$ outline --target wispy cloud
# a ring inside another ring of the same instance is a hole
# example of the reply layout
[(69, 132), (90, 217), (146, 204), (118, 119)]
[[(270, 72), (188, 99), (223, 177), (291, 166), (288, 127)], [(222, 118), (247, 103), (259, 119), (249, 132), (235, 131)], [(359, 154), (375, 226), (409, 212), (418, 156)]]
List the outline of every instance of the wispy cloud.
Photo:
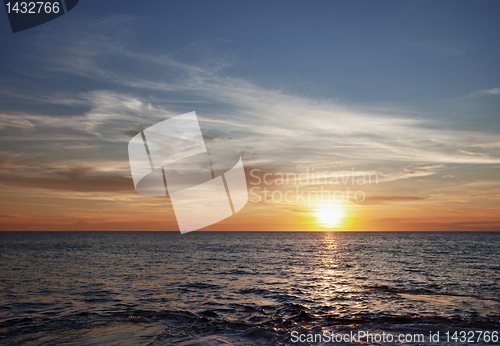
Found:
[(500, 88), (492, 88), (490, 89), (486, 89), (475, 92), (475, 94), (490, 95), (500, 95)]
[(97, 174), (93, 173), (91, 168), (85, 167), (73, 167), (58, 171), (54, 171), (51, 175), (46, 173), (44, 177), (35, 174), (39, 172), (32, 172), (28, 174), (21, 175), (17, 174), (0, 174), (1, 185), (12, 187), (33, 188), (39, 189), (58, 190), (85, 192), (132, 192), (133, 188), (133, 183), (130, 177), (126, 177), (118, 175), (104, 174)]
[(34, 126), (29, 120), (17, 117), (17, 116), (12, 115), (0, 114), (0, 130), (3, 129), (9, 128), (26, 129), (32, 129), (35, 127)]
[[(404, 110), (343, 104), (327, 99), (317, 99), (288, 93), (281, 89), (266, 88), (241, 78), (225, 75), (222, 68), (211, 69), (178, 61), (171, 56), (159, 55), (127, 49), (120, 41), (121, 31), (111, 37), (102, 35), (101, 23), (90, 23), (87, 34), (76, 40), (70, 35), (62, 35), (61, 41), (44, 47), (40, 56), (48, 70), (68, 73), (116, 85), (115, 90), (104, 89), (81, 93), (72, 92), (37, 95), (33, 103), (87, 106), (88, 111), (76, 116), (52, 116), (33, 114), (4, 115), (0, 124), (32, 130), (28, 133), (15, 133), (15, 141), (51, 141), (56, 151), (57, 141), (89, 143), (98, 143), (102, 148), (101, 156), (116, 157), (118, 149), (122, 158), (126, 161), (126, 146), (118, 148), (116, 144), (127, 142), (133, 133), (156, 122), (185, 111), (197, 110), (204, 133), (214, 139), (209, 144), (215, 146), (227, 143), (245, 153), (250, 165), (295, 170), (316, 166), (331, 170), (384, 163), (387, 177), (398, 179), (434, 174), (450, 163), (469, 164), (487, 164), (500, 163), (500, 156), (496, 148), (498, 137), (486, 133), (474, 136), (479, 139), (473, 143), (466, 140), (468, 133), (458, 133), (440, 124), (415, 116), (419, 111), (405, 113)], [(428, 47), (450, 53), (454, 50), (445, 49), (437, 43), (427, 42), (415, 46)], [(112, 26), (131, 19), (118, 17), (109, 19), (108, 25)], [(119, 61), (131, 68), (125, 69), (108, 64), (108, 61)], [(181, 100), (196, 100), (200, 106), (182, 104)], [(401, 165), (416, 168), (401, 172)], [(418, 165), (432, 169), (420, 169)]]
[(429, 196), (368, 196), (364, 202), (366, 204), (376, 204), (391, 203), (412, 202), (416, 202), (428, 200)]
[(444, 166), (441, 164), (435, 164), (431, 165), (423, 164), (415, 164), (403, 168), (403, 170), (398, 172), (392, 172), (386, 175), (383, 175), (381, 181), (384, 182), (392, 181), (401, 179), (405, 179), (417, 177), (422, 177), (434, 175)]

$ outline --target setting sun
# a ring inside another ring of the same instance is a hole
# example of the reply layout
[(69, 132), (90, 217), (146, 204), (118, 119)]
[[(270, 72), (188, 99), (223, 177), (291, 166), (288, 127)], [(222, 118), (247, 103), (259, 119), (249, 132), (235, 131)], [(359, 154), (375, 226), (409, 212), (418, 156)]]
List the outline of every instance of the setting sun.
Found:
[(341, 207), (337, 205), (331, 204), (330, 205), (326, 205), (319, 207), (315, 213), (315, 215), (318, 219), (318, 223), (326, 227), (331, 227), (329, 228), (340, 226), (341, 222), (345, 215)]

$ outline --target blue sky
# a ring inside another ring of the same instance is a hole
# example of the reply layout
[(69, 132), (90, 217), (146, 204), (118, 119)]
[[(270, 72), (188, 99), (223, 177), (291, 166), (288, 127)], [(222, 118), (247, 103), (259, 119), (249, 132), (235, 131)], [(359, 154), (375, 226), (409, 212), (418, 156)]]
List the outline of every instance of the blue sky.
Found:
[[(303, 93), (315, 97), (339, 99), (346, 102), (406, 102), (414, 105), (442, 99), (456, 98), (479, 90), (497, 87), (500, 52), (498, 15), (500, 6), (496, 1), (440, 1), (328, 2), (280, 1), (267, 3), (219, 1), (211, 2), (196, 1), (176, 2), (95, 1), (87, 0), (80, 3), (76, 12), (61, 18), (56, 22), (15, 35), (3, 36), (2, 56), (4, 61), (18, 61), (20, 55), (29, 55), (40, 32), (57, 31), (54, 35), (63, 36), (74, 21), (98, 21), (102, 23), (102, 35), (112, 35), (119, 31), (123, 32), (122, 42), (131, 50), (144, 50), (145, 54), (168, 55), (183, 61), (210, 65), (219, 63), (226, 67), (224, 71), (226, 75), (244, 78), (265, 86), (284, 87), (295, 93)], [(107, 32), (104, 22), (111, 16), (121, 17), (122, 21), (108, 27), (112, 32)], [(4, 10), (2, 28), (8, 27)], [(85, 35), (85, 24), (81, 23), (81, 35)], [(3, 64), (4, 69), (11, 70), (12, 66)]]
[[(500, 3), (493, 1), (386, 1), (382, 2), (298, 1), (250, 2), (212, 1), (104, 1), (82, 0), (70, 13), (44, 25), (14, 34), (9, 33), (6, 11), (0, 12), (0, 126), (3, 188), (10, 197), (31, 194), (21, 187), (36, 189), (42, 206), (49, 199), (64, 205), (61, 190), (94, 193), (82, 197), (82, 205), (53, 218), (92, 221), (92, 215), (82, 211), (89, 201), (128, 208), (118, 194), (131, 193), (126, 144), (138, 130), (177, 114), (196, 110), (205, 134), (216, 137), (210, 145), (230, 145), (242, 152), (247, 166), (267, 170), (302, 171), (308, 167), (331, 171), (377, 171), (387, 184), (372, 193), (375, 201), (391, 201), (399, 195), (411, 202), (422, 199), (428, 204), (412, 206), (421, 211), (443, 208), (443, 223), (452, 219), (448, 202), (460, 200), (470, 209), (472, 203), (478, 210), (498, 202), (499, 131), (500, 127)], [(41, 215), (24, 209), (22, 197), (17, 208), (4, 199), (6, 220), (35, 219)], [(485, 192), (480, 203), (472, 192), (477, 190)]]

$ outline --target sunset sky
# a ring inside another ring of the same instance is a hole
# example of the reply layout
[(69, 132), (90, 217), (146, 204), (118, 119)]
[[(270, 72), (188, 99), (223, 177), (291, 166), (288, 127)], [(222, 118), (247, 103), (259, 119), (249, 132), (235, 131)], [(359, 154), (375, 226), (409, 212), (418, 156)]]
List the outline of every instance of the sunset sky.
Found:
[[(313, 1), (110, 1), (82, 0), (71, 12), (39, 27), (12, 34), (4, 7), (0, 14), (0, 230), (136, 230), (179, 231), (169, 199), (143, 196), (134, 191), (126, 145), (142, 129), (174, 116), (195, 110), (208, 148), (230, 147), (242, 153), (251, 200), (238, 214), (203, 230), (294, 231), (500, 231), (500, 1)], [(329, 203), (316, 199), (322, 188), (345, 198)], [(303, 181), (275, 182), (282, 176), (303, 175)], [(328, 180), (312, 181), (312, 174), (322, 173)], [(275, 195), (264, 202), (264, 187)], [(352, 199), (356, 191), (363, 196), (362, 203)], [(347, 187), (353, 193), (347, 201)], [(288, 200), (280, 199), (289, 190)], [(296, 198), (297, 191), (307, 198)]]

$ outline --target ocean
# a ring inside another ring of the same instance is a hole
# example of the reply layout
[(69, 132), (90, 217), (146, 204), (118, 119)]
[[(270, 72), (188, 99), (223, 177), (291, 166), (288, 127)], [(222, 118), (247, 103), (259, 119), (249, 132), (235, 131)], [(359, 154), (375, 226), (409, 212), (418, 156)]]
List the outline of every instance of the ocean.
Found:
[(0, 345), (337, 345), (383, 345), (389, 344), (422, 345), (499, 345), (500, 319), (500, 233), (463, 232), (195, 232), (182, 235), (176, 232), (0, 232)]

